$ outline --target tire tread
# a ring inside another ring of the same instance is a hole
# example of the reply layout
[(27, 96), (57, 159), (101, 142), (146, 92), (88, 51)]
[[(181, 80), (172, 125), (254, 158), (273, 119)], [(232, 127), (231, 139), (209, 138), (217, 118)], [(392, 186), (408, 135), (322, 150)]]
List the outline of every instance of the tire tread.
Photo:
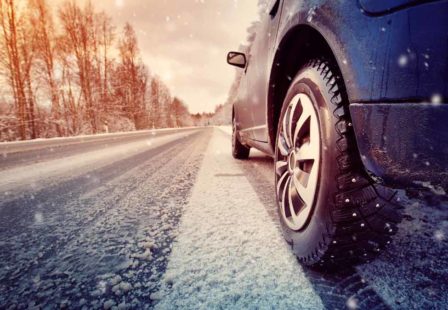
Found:
[(397, 231), (397, 225), (401, 219), (400, 207), (395, 198), (396, 192), (375, 183), (367, 174), (361, 161), (357, 148), (348, 108), (348, 99), (344, 98), (345, 91), (341, 76), (330, 61), (323, 59), (316, 59), (309, 62), (305, 67), (315, 69), (324, 80), (334, 108), (332, 113), (337, 119), (335, 129), (339, 137), (336, 144), (337, 154), (336, 158), (338, 170), (338, 175), (335, 181), (338, 186), (339, 192), (335, 195), (331, 212), (331, 225), (327, 225), (320, 241), (312, 253), (305, 257), (298, 257), (301, 262), (308, 265), (327, 268), (333, 268), (337, 266), (371, 261), (391, 240), (391, 236)]

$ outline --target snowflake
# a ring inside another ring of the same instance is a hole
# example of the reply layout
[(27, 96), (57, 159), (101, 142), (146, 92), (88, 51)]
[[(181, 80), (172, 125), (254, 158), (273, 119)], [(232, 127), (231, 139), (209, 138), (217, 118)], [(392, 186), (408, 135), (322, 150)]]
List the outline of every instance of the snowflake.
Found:
[(400, 67), (405, 67), (408, 63), (408, 56), (405, 55), (401, 55), (398, 60), (398, 63)]
[(431, 103), (435, 105), (437, 105), (441, 104), (442, 100), (442, 96), (439, 94), (433, 94), (433, 96), (431, 98)]
[(351, 297), (347, 300), (346, 304), (349, 309), (357, 309), (358, 307), (358, 300), (356, 298), (352, 297)]

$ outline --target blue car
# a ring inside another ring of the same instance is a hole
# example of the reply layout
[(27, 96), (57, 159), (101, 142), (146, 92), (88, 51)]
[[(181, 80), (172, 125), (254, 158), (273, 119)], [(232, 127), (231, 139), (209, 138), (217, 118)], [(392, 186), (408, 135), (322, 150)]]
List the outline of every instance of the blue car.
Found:
[(390, 242), (400, 220), (399, 201), (393, 188), (411, 188), (425, 185), (443, 192), (448, 186), (448, 1), (412, 0), (348, 0), (342, 1), (306, 0), (274, 0), (269, 2), (260, 24), (254, 41), (246, 52), (229, 52), (227, 62), (240, 68), (242, 76), (233, 110), (233, 124), (232, 151), (236, 159), (247, 159), (251, 148), (256, 148), (274, 157), (276, 194), (279, 215), (285, 238), (300, 261), (305, 265), (329, 268), (345, 266), (370, 260)]

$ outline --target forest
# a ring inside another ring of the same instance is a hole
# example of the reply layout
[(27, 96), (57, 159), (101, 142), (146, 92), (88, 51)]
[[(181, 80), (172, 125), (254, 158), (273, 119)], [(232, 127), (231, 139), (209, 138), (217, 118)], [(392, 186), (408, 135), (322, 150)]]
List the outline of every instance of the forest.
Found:
[(170, 90), (142, 61), (135, 31), (129, 22), (122, 29), (118, 29), (106, 13), (96, 11), (91, 2), (81, 6), (74, 1), (68, 1), (57, 8), (50, 8), (46, 0), (0, 0), (0, 141), (9, 141), (126, 131), (154, 128), (177, 127), (197, 125), (207, 125), (211, 115), (199, 114), (191, 115), (183, 101), (171, 95)]

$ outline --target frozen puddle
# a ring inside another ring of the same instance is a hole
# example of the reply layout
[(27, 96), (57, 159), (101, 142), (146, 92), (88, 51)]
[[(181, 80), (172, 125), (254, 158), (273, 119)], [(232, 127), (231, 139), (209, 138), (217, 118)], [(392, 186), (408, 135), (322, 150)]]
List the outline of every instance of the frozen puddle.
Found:
[(182, 218), (177, 239), (163, 280), (162, 289), (150, 297), (160, 300), (155, 308), (162, 309), (185, 308), (191, 309), (198, 308), (208, 309), (213, 308), (311, 308), (316, 309), (323, 308), (321, 301), (292, 254), (248, 181), (230, 154), (230, 141), (227, 135), (216, 129), (207, 149), (190, 201)]

